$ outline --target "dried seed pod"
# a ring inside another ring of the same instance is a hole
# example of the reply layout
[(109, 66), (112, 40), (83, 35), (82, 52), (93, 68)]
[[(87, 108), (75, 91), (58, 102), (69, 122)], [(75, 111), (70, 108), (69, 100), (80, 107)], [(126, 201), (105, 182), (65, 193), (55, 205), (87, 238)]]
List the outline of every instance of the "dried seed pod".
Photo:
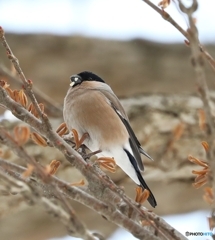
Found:
[(15, 126), (14, 129), (14, 137), (18, 144), (20, 146), (24, 145), (29, 139), (30, 135), (30, 131), (29, 127), (25, 126)]
[(22, 178), (26, 179), (27, 177), (31, 176), (34, 169), (34, 166), (29, 164), (28, 163), (27, 168), (22, 174)]
[(202, 170), (196, 171), (198, 170), (193, 170), (192, 173), (198, 175), (203, 175), (207, 173), (208, 173), (209, 169), (208, 171), (208, 168)]
[(28, 107), (28, 111), (31, 112), (32, 110), (33, 104), (31, 102)]
[(200, 181), (196, 182), (192, 184), (194, 188), (195, 187), (197, 189), (201, 187), (207, 183), (207, 179), (203, 179)]
[(62, 123), (61, 123), (59, 127), (56, 129), (56, 133), (60, 132), (62, 129), (66, 127), (66, 123), (64, 122)]
[(205, 129), (206, 131), (206, 120), (205, 111), (203, 109), (199, 109), (198, 113), (199, 115), (199, 125), (200, 129), (204, 131)]
[(31, 103), (28, 108), (28, 111), (32, 113), (37, 119), (39, 116), (33, 104), (34, 103)]
[(190, 47), (190, 43), (186, 38), (184, 41), (186, 45), (186, 46)]
[(68, 134), (68, 129), (65, 122), (61, 123), (63, 124), (59, 124), (61, 125), (57, 128), (56, 133), (60, 136), (62, 136), (66, 134), (67, 132)]
[(12, 99), (14, 99), (14, 95), (13, 90), (12, 91), (9, 87), (7, 88), (6, 89), (6, 90), (9, 95)]
[(48, 167), (48, 172), (50, 175), (54, 175), (56, 173), (60, 166), (61, 162), (57, 160), (52, 160)]
[(59, 136), (61, 136), (65, 135), (69, 132), (66, 126), (65, 128), (64, 128), (59, 132), (58, 133)]
[(150, 194), (148, 190), (146, 189), (143, 190), (141, 187), (137, 187), (136, 190), (136, 196), (135, 200), (136, 202), (141, 204), (145, 202), (148, 198)]
[(162, 0), (162, 1), (158, 3), (158, 7), (159, 6), (163, 9), (167, 8), (169, 6), (170, 2), (170, 0)]
[(5, 81), (3, 88), (5, 89), (9, 88), (10, 85)]
[(203, 175), (198, 175), (195, 179), (196, 184), (198, 182), (200, 182), (206, 179), (207, 177), (205, 174)]
[[(39, 118), (39, 114), (34, 106), (33, 105), (32, 114), (37, 118)], [(44, 104), (42, 103), (40, 103), (38, 104), (40, 109), (43, 114), (44, 112)]]
[(26, 108), (28, 104), (28, 100), (26, 95), (23, 90), (20, 90), (19, 93), (19, 102), (20, 102), (22, 106)]
[(209, 145), (206, 141), (202, 141), (202, 143), (201, 143), (207, 153), (209, 150)]
[(174, 129), (173, 132), (173, 136), (175, 141), (180, 139), (184, 131), (184, 124), (183, 123), (179, 123)]
[(85, 182), (83, 178), (80, 182), (72, 183), (70, 183), (70, 186), (84, 186), (85, 184)]
[(19, 90), (14, 90), (13, 93), (14, 97), (12, 98), (17, 102), (19, 102)]
[(208, 221), (210, 230), (212, 231), (215, 227), (215, 218), (213, 214), (211, 217), (208, 217)]
[(193, 163), (194, 163), (203, 167), (208, 167), (208, 166), (207, 162), (200, 160), (190, 155), (188, 156), (188, 160), (192, 162)]
[(116, 163), (114, 159), (106, 157), (100, 157), (102, 158), (98, 158), (97, 160), (100, 166), (101, 167), (102, 167), (111, 172), (114, 173), (116, 172)]
[(5, 81), (4, 80), (0, 80), (0, 86), (4, 88), (5, 89), (9, 88), (10, 85)]
[(38, 145), (45, 147), (47, 146), (47, 142), (46, 139), (37, 133), (36, 132), (32, 132), (31, 135), (31, 139)]
[(212, 188), (208, 187), (204, 188), (205, 195), (204, 193), (203, 198), (207, 203), (212, 204), (214, 201), (214, 196)]

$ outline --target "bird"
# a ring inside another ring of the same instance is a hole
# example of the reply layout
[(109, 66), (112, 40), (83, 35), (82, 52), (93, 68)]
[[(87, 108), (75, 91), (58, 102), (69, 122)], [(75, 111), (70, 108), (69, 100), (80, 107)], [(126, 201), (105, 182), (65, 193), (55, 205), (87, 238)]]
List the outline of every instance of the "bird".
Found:
[(140, 153), (144, 155), (150, 159), (152, 159), (142, 148), (130, 125), (128, 117), (123, 107), (111, 88), (103, 79), (94, 73), (89, 71), (83, 71), (70, 77), (70, 86), (64, 99), (63, 114), (64, 120), (69, 130), (75, 129), (79, 136), (85, 136), (83, 139), (83, 144), (93, 152), (100, 150), (101, 152), (97, 154), (97, 157), (106, 157), (113, 158), (118, 166), (140, 187), (149, 191), (148, 201), (152, 207), (156, 207), (157, 203), (153, 194), (143, 178), (141, 173), (144, 169)]

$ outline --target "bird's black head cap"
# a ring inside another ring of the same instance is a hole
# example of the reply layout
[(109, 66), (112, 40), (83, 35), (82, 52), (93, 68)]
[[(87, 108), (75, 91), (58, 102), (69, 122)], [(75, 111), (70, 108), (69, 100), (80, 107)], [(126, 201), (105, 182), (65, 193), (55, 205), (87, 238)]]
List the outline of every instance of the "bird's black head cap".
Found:
[(81, 72), (75, 75), (72, 75), (70, 79), (71, 80), (71, 84), (69, 84), (73, 87), (79, 84), (80, 84), (85, 81), (95, 81), (105, 83), (104, 80), (97, 75), (92, 72), (86, 71), (82, 71), (84, 72)]

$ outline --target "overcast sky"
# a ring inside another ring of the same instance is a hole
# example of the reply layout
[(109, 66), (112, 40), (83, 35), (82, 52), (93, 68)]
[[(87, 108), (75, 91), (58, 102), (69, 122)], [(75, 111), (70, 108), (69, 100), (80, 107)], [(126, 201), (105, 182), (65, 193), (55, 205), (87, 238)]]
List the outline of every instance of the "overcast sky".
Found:
[[(8, 31), (21, 33), (26, 32), (34, 33), (37, 32), (60, 34), (66, 35), (77, 34), (96, 37), (114, 39), (120, 39), (124, 40), (135, 38), (146, 38), (154, 41), (169, 42), (183, 42), (184, 38), (175, 28), (165, 21), (153, 10), (141, 0), (39, 0), (35, 1), (23, 0), (0, 0), (0, 24)], [(215, 0), (199, 0), (199, 8), (195, 15), (197, 19), (197, 25), (199, 29), (200, 41), (215, 43), (215, 13), (214, 15), (215, 4)], [(187, 26), (184, 16), (176, 9), (174, 2), (166, 9), (171, 15), (185, 30)], [(156, 4), (161, 0), (151, 0)], [(192, 2), (189, 0), (185, 0), (185, 2)]]

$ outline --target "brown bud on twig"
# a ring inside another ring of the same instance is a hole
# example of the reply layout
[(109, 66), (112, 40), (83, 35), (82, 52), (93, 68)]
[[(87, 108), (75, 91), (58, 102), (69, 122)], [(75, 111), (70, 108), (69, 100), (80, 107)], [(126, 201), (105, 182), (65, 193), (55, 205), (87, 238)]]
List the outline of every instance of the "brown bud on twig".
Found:
[(99, 162), (100, 167), (102, 167), (107, 170), (113, 173), (117, 172), (116, 171), (116, 163), (114, 159), (106, 157), (101, 157), (97, 159), (98, 164)]
[(16, 88), (13, 92), (14, 97), (12, 98), (17, 102), (19, 102), (19, 90), (16, 90)]
[(188, 159), (189, 161), (196, 164), (201, 166), (204, 167), (208, 167), (208, 166), (207, 162), (206, 162), (202, 160), (200, 160), (190, 155), (189, 154)]
[(72, 183), (70, 183), (70, 186), (84, 186), (85, 184), (85, 182), (83, 178), (80, 182)]
[(136, 190), (136, 196), (135, 200), (136, 202), (141, 204), (145, 202), (148, 198), (150, 194), (148, 190), (146, 189), (143, 190), (141, 187), (137, 187)]
[(65, 122), (61, 124), (60, 125), (57, 129), (56, 132), (59, 136), (62, 136), (69, 132)]
[(29, 139), (30, 135), (30, 131), (29, 127), (25, 126), (15, 126), (14, 129), (14, 137), (18, 145), (21, 146), (25, 144)]
[(187, 47), (190, 47), (190, 43), (186, 38), (184, 41)]
[(209, 227), (211, 231), (215, 228), (215, 219), (214, 212), (211, 217), (208, 217)]
[(60, 166), (61, 162), (57, 160), (52, 160), (50, 164), (46, 167), (46, 170), (48, 174), (53, 175), (56, 173)]
[(162, 1), (158, 3), (158, 6), (162, 8), (163, 9), (167, 8), (170, 4), (170, 0), (162, 0)]
[[(39, 116), (39, 115), (33, 104), (34, 103), (30, 103), (30, 105), (28, 107), (28, 111), (31, 112), (37, 119)], [(38, 104), (40, 109), (41, 109), (41, 112), (44, 113), (44, 105), (45, 104), (42, 103)]]
[(209, 146), (207, 142), (206, 141), (202, 141), (202, 143), (201, 143), (207, 153), (209, 150)]
[(204, 193), (203, 198), (208, 204), (212, 204), (214, 201), (214, 196), (212, 188), (208, 187), (206, 187), (205, 189), (204, 187), (205, 195)]
[(13, 90), (9, 89), (11, 88), (6, 88), (6, 90), (9, 95), (12, 99), (14, 99), (14, 95)]
[(204, 131), (205, 129), (206, 131), (206, 118), (205, 113), (203, 109), (199, 109), (198, 113), (199, 115), (199, 125), (200, 129)]
[(180, 139), (184, 131), (184, 124), (183, 123), (179, 123), (173, 130), (173, 135), (174, 141), (176, 141)]
[(28, 104), (28, 100), (26, 95), (22, 89), (19, 91), (19, 102), (20, 102), (22, 106), (26, 108)]
[(47, 146), (47, 142), (46, 139), (37, 133), (36, 132), (32, 132), (31, 135), (31, 139), (38, 145), (45, 147)]
[[(33, 104), (32, 107), (32, 114), (37, 118), (39, 118), (39, 114), (35, 108)], [(42, 103), (37, 104), (39, 105), (39, 109), (40, 108), (42, 113), (44, 113), (44, 104)]]
[(0, 80), (0, 84), (2, 88), (3, 87), (5, 89), (9, 88), (10, 85), (5, 81), (4, 80)]
[(34, 166), (29, 164), (28, 163), (27, 168), (22, 174), (22, 178), (26, 179), (27, 177), (31, 176), (34, 169)]

